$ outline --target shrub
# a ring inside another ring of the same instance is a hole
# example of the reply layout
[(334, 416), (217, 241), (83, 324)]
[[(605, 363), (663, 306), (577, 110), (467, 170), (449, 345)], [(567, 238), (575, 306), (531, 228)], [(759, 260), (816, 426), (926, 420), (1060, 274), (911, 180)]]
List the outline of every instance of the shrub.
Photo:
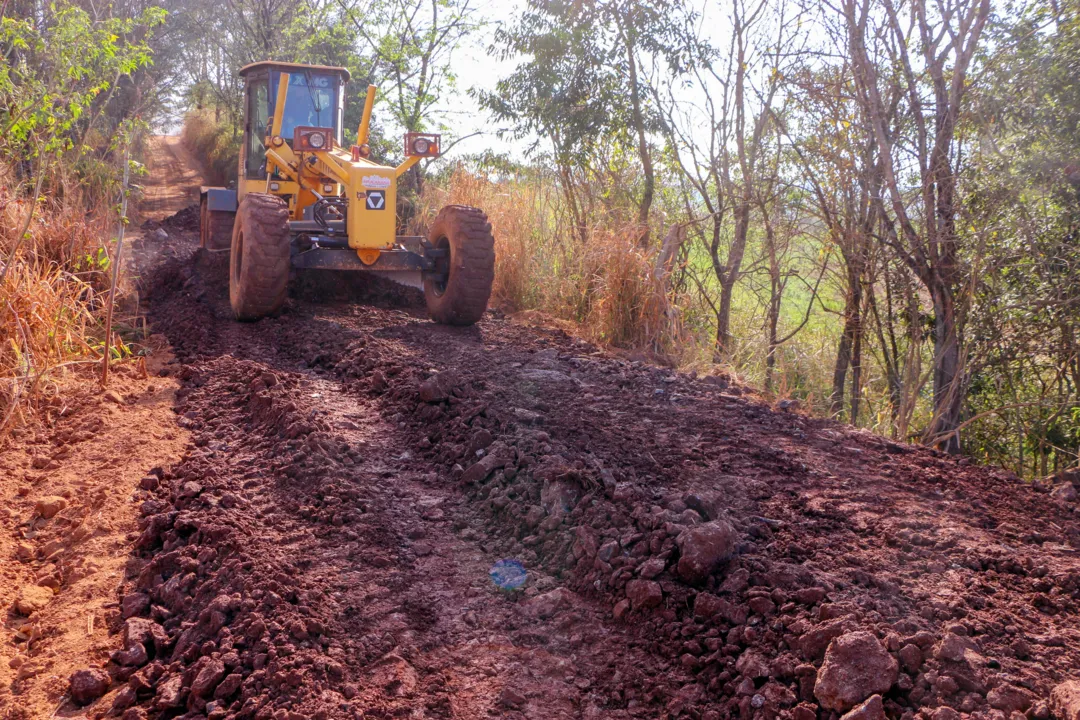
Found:
[(185, 116), (181, 137), (184, 143), (201, 161), (209, 183), (225, 185), (237, 179), (239, 156), (242, 135), (237, 127), (223, 120), (215, 120), (213, 110), (204, 108), (190, 112)]

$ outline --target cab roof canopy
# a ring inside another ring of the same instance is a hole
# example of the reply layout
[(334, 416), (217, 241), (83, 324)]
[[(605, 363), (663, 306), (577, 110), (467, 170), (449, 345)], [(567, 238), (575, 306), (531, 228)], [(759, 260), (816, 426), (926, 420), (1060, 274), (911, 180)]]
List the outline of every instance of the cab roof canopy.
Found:
[(314, 65), (267, 60), (252, 63), (241, 68), (239, 72), (239, 76), (244, 77), (249, 73), (262, 69), (280, 70), (287, 72), (294, 70), (302, 70), (321, 72), (329, 72), (337, 74), (341, 76), (345, 82), (349, 81), (351, 77), (349, 70), (343, 67), (332, 66)]

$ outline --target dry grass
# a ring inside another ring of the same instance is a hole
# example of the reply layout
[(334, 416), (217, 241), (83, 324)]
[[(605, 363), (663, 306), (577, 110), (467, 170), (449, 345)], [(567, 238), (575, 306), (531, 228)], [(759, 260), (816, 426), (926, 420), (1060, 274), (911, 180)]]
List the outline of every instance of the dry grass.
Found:
[[(53, 371), (93, 354), (93, 334), (98, 328), (96, 313), (108, 262), (101, 245), (101, 238), (108, 237), (108, 230), (99, 219), (103, 213), (88, 213), (80, 203), (71, 202), (61, 205), (42, 200), (39, 205), (27, 239), (0, 286), (0, 433), (23, 420), (27, 407), (47, 389)], [(0, 189), (0, 253), (6, 259), (29, 209), (29, 198), (14, 197), (5, 189)]]
[(643, 351), (668, 358), (681, 348), (677, 309), (654, 273), (656, 259), (654, 250), (643, 250), (637, 244), (638, 228), (594, 216), (584, 243), (572, 231), (556, 184), (541, 177), (503, 180), (496, 182), (458, 168), (445, 183), (429, 182), (418, 204), (418, 211), (410, 232), (425, 233), (425, 225), (445, 204), (461, 204), (484, 208), (492, 222), (496, 243), (496, 274), (492, 303), (508, 311), (538, 310), (558, 319), (575, 323), (585, 335), (598, 342), (625, 349)]
[(190, 112), (185, 117), (181, 134), (183, 142), (197, 157), (204, 158), (204, 168), (208, 175), (207, 179), (210, 183), (225, 185), (236, 177), (241, 138), (236, 129), (219, 120), (215, 120), (214, 113), (210, 108)]

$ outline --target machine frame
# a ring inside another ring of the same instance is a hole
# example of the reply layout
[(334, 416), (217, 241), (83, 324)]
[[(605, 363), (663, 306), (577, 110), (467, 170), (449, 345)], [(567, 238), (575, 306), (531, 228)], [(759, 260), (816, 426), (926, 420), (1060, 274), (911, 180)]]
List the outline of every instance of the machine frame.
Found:
[[(350, 77), (347, 68), (264, 61), (245, 66), (239, 73), (245, 80), (245, 124), (236, 188), (201, 187), (202, 208), (220, 225), (232, 226), (232, 216), (248, 193), (267, 193), (283, 198), (288, 206), (293, 268), (412, 273), (412, 286), (420, 283), (414, 274), (432, 271), (443, 254), (421, 236), (397, 235), (397, 184), (402, 175), (424, 157), (439, 157), (440, 135), (413, 132), (406, 135), (406, 160), (395, 168), (369, 160), (368, 140), (376, 87), (369, 86), (356, 143), (349, 148), (342, 147), (344, 88)], [(282, 133), (291, 89), (311, 85), (314, 78), (332, 80), (333, 108), (329, 108), (331, 123), (327, 125), (296, 125), (290, 138)], [(273, 105), (267, 108), (265, 135), (255, 123), (262, 88)], [(264, 161), (256, 177), (250, 170), (252, 151), (261, 142)], [(211, 250), (223, 250), (224, 233), (218, 232), (216, 245), (211, 237), (203, 242)], [(322, 134), (322, 148), (305, 141)]]

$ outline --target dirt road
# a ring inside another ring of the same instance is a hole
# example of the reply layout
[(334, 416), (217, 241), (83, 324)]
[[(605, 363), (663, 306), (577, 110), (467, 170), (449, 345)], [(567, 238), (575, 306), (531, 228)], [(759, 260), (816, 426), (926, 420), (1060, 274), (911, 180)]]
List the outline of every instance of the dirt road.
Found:
[[(859, 717), (1049, 717), (1050, 690), (1077, 673), (1080, 651), (1076, 506), (993, 470), (792, 413), (778, 413), (721, 377), (693, 378), (618, 358), (560, 331), (525, 327), (492, 312), (473, 329), (437, 327), (403, 297), (338, 286), (372, 302), (342, 301), (303, 281), (281, 317), (243, 325), (229, 319), (225, 259), (197, 253), (197, 228), (179, 223), (161, 245), (149, 235), (138, 247), (151, 326), (168, 338), (179, 361), (164, 370), (182, 382), (174, 411), (192, 440), (181, 462), (157, 472), (137, 497), (142, 515), (121, 598), (110, 692), (88, 708), (127, 718), (710, 718), (837, 717), (858, 705)], [(518, 560), (528, 573), (523, 589), (500, 589), (489, 572), (499, 560)]]

